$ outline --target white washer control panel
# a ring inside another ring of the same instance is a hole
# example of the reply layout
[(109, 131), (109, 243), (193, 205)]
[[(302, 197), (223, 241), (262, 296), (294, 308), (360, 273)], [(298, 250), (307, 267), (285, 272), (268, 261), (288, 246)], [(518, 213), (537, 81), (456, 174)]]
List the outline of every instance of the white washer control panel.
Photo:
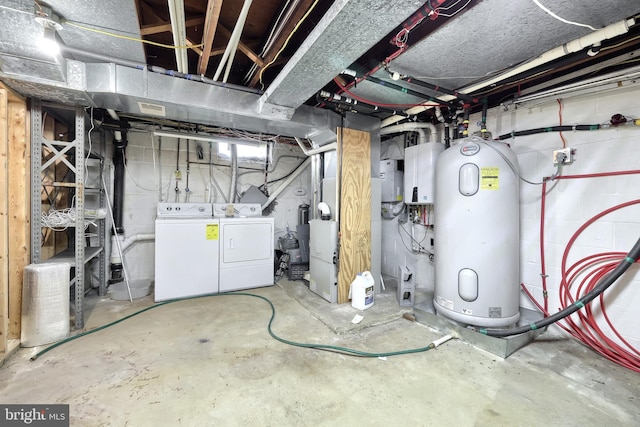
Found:
[(157, 217), (169, 218), (180, 217), (211, 217), (213, 212), (211, 204), (205, 203), (158, 203), (157, 208)]

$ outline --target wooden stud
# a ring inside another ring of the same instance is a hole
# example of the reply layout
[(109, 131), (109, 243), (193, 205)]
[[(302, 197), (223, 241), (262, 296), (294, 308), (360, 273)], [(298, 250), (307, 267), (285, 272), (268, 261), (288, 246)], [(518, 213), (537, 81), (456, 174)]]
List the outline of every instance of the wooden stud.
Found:
[(2, 86), (0, 89), (0, 185), (2, 185), (2, 191), (0, 191), (0, 361), (4, 360), (8, 353), (9, 329), (9, 314), (8, 310), (9, 304), (9, 283), (8, 222), (8, 168), (7, 159), (8, 137), (7, 104), (8, 91)]
[(9, 339), (20, 339), (23, 275), (24, 267), (29, 264), (30, 258), (30, 166), (31, 162), (30, 153), (30, 145), (28, 139), (28, 116), (26, 101), (17, 95), (9, 92), (8, 103), (8, 171), (9, 191), (8, 195), (9, 211), (8, 221), (9, 229)]
[(359, 272), (369, 271), (371, 267), (371, 162), (370, 133), (362, 131), (343, 128), (338, 130), (338, 146), (340, 194), (340, 268), (338, 276), (338, 303), (344, 303), (348, 301), (349, 287)]

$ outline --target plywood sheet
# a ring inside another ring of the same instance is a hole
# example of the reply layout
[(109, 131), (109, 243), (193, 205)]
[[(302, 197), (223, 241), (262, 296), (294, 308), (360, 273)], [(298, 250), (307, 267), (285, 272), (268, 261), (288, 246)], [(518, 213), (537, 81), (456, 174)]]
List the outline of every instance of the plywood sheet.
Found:
[(340, 268), (338, 276), (338, 303), (348, 302), (349, 286), (359, 272), (370, 270), (371, 264), (371, 159), (370, 136), (368, 132), (343, 128), (338, 130), (338, 151), (340, 183)]

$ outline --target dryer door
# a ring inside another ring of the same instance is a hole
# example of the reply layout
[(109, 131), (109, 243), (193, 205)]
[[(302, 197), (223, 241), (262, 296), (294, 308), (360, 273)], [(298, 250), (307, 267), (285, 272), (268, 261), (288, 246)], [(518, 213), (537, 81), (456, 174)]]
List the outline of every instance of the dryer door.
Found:
[(229, 222), (221, 224), (223, 240), (222, 258), (222, 262), (226, 264), (232, 263), (258, 261), (267, 259), (271, 261), (273, 257), (273, 231), (272, 224), (262, 222), (252, 223), (241, 221), (243, 222)]

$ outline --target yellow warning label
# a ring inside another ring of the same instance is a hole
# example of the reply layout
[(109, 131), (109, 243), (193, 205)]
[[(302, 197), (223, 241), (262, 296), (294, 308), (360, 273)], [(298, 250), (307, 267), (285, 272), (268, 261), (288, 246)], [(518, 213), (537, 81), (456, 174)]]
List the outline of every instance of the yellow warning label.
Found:
[(217, 224), (207, 224), (206, 227), (206, 240), (218, 240), (219, 238), (219, 225)]
[(481, 170), (481, 190), (499, 190), (499, 167), (482, 167)]

